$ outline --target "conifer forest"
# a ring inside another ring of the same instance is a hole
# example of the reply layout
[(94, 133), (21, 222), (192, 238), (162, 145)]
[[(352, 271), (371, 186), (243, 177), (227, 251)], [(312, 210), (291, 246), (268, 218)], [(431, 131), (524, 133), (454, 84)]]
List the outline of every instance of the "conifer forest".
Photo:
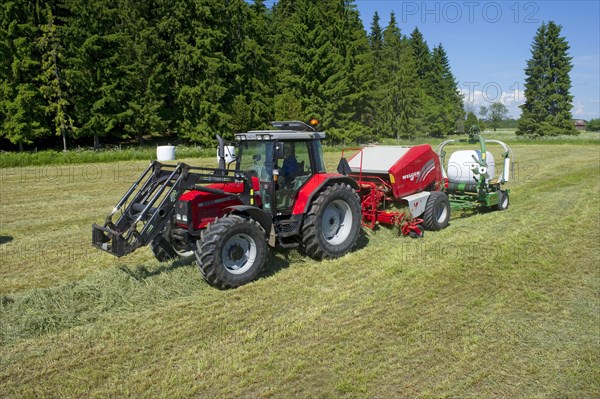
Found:
[(386, 16), (390, 23), (382, 24), (377, 12), (368, 28), (363, 25), (353, 0), (281, 0), (276, 2), (233, 0), (101, 0), (6, 0), (0, 7), (0, 141), (7, 146), (24, 148), (52, 143), (68, 149), (74, 142), (96, 147), (105, 142), (138, 141), (157, 136), (202, 145), (213, 145), (216, 132), (231, 139), (233, 133), (266, 127), (270, 120), (318, 118), (331, 143), (364, 142), (387, 138), (413, 138), (421, 136), (442, 136), (457, 130), (457, 122), (463, 118), (463, 101), (442, 43), (429, 46), (417, 28), (409, 32), (401, 31), (394, 15)]

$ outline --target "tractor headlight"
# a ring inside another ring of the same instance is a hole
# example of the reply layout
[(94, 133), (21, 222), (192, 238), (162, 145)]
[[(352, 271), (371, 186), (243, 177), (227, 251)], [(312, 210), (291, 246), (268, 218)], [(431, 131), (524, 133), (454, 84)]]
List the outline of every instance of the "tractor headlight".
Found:
[(179, 222), (180, 220), (181, 222), (182, 218), (180, 214), (176, 214), (176, 218)]
[(187, 222), (188, 220), (187, 215), (182, 215), (182, 220), (183, 222)]

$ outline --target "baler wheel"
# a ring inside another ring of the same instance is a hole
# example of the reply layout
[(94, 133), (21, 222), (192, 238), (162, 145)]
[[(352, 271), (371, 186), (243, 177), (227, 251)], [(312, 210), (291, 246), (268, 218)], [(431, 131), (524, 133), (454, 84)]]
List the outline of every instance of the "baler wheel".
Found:
[(347, 184), (336, 183), (321, 192), (310, 208), (305, 218), (302, 230), (302, 248), (306, 254), (315, 259), (330, 258), (335, 258), (343, 256), (355, 246), (361, 229), (361, 207), (359, 197), (352, 187)]
[(418, 234), (416, 231), (412, 230), (409, 232), (409, 236), (412, 238), (423, 238), (424, 236), (425, 231), (423, 227), (420, 225), (418, 225), (416, 226), (419, 231)]
[(500, 190), (498, 196), (498, 210), (503, 211), (501, 210), (506, 210), (509, 206), (509, 197), (507, 192), (503, 190)]
[(266, 263), (269, 251), (267, 245), (266, 234), (260, 225), (254, 220), (235, 215), (228, 215), (217, 219), (206, 228), (202, 233), (195, 252), (197, 264), (202, 275), (209, 284), (221, 288), (234, 288), (248, 283), (256, 278), (263, 269)]
[(422, 224), (426, 230), (436, 231), (445, 228), (449, 223), (451, 210), (449, 200), (446, 194), (438, 191), (433, 191), (430, 195), (427, 201), (423, 215), (423, 222)]

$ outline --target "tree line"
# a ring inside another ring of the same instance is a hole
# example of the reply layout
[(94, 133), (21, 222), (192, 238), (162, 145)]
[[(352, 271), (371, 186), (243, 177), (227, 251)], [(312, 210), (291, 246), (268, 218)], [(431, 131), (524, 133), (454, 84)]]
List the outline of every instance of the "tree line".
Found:
[(65, 149), (74, 140), (89, 142), (98, 147), (102, 141), (139, 140), (149, 136), (163, 136), (211, 146), (216, 132), (231, 137), (232, 133), (264, 127), (272, 119), (307, 119), (317, 117), (333, 142), (370, 141), (388, 137), (413, 137), (425, 135), (445, 135), (456, 130), (457, 121), (463, 118), (463, 103), (445, 51), (441, 44), (430, 49), (419, 30), (401, 32), (393, 13), (387, 26), (381, 26), (379, 14), (374, 15), (369, 32), (365, 30), (352, 0), (281, 0), (269, 7), (261, 0), (248, 3), (243, 0), (102, 0), (5, 0), (0, 7), (0, 137), (20, 147), (59, 136)]
[[(445, 135), (466, 130), (465, 125), (473, 122), (473, 115), (465, 121), (463, 101), (442, 43), (430, 48), (419, 29), (402, 32), (393, 13), (384, 27), (377, 12), (366, 31), (353, 0), (279, 0), (268, 8), (264, 0), (150, 0), (5, 0), (0, 7), (0, 141), (20, 146), (51, 143), (60, 137), (64, 148), (74, 141), (92, 143), (96, 149), (104, 141), (142, 140), (153, 136), (213, 146), (216, 132), (231, 139), (233, 133), (266, 127), (269, 120), (318, 118), (331, 142), (364, 142), (390, 138), (409, 138)], [(541, 26), (532, 44), (532, 57), (526, 67), (525, 102), (517, 134), (534, 135), (573, 133), (571, 114), (568, 44), (560, 35), (560, 27), (552, 22)], [(491, 105), (481, 116), (494, 128), (506, 117), (506, 108), (500, 103)]]

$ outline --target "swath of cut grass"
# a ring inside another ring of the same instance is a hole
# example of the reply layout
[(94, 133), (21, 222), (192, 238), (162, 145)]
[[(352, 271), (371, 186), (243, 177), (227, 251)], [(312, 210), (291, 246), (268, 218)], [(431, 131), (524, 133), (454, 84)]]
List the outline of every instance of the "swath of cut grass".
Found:
[[(18, 214), (21, 219), (3, 220), (1, 235), (14, 238), (0, 247), (4, 267), (0, 279), (5, 298), (0, 309), (0, 325), (8, 333), (0, 348), (0, 388), (6, 397), (56, 396), (117, 397), (319, 397), (470, 398), (493, 397), (596, 397), (600, 392), (599, 304), (599, 261), (600, 155), (597, 146), (528, 145), (514, 148), (521, 166), (511, 187), (511, 205), (507, 211), (480, 213), (456, 219), (442, 232), (427, 232), (423, 240), (409, 240), (386, 228), (364, 233), (359, 249), (338, 260), (315, 262), (295, 252), (277, 254), (275, 267), (259, 280), (235, 290), (219, 291), (204, 285), (193, 265), (159, 264), (143, 249), (120, 261), (90, 249), (84, 263), (66, 250), (60, 257), (61, 241), (47, 239), (57, 233), (65, 242), (80, 234), (89, 235), (89, 223), (100, 218), (97, 208), (111, 208), (122, 187), (107, 190), (113, 177), (100, 179), (101, 190), (78, 180), (59, 185), (26, 182), (25, 187), (2, 186), (1, 215)], [(15, 251), (24, 242), (39, 247), (46, 242), (53, 262), (41, 262), (42, 270), (30, 264), (31, 253)], [(61, 197), (71, 211), (55, 216), (35, 234), (27, 233), (40, 214), (57, 209)], [(23, 202), (33, 187), (52, 199), (42, 206)], [(328, 154), (327, 165), (335, 165), (337, 158)]]

